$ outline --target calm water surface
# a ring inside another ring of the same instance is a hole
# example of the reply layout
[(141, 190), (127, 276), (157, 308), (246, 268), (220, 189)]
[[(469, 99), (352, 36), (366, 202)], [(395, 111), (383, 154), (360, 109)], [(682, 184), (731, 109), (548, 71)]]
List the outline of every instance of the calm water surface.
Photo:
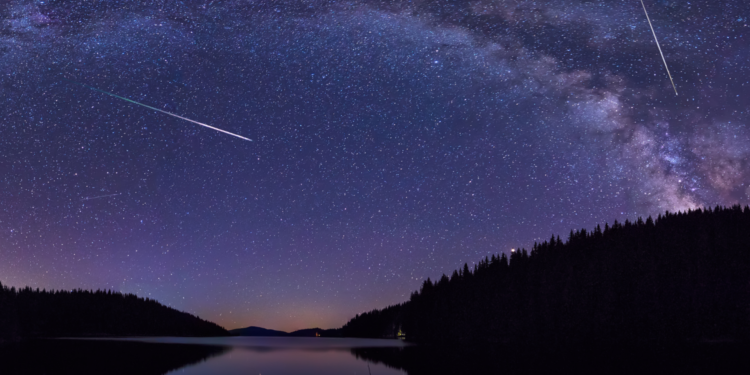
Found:
[(220, 346), (229, 349), (224, 353), (207, 359), (201, 362), (170, 371), (168, 374), (201, 375), (208, 374), (237, 375), (259, 374), (274, 375), (309, 374), (346, 374), (375, 375), (406, 374), (406, 372), (389, 367), (382, 363), (369, 362), (356, 356), (352, 350), (371, 348), (387, 348), (397, 350), (406, 346), (404, 342), (397, 340), (339, 338), (291, 338), (269, 337), (185, 338), (169, 337), (132, 338), (120, 340), (159, 344), (183, 344)]
[(81, 375), (96, 374), (119, 375), (210, 374), (214, 375), (357, 374), (377, 375), (392, 374), (424, 375), (531, 374), (640, 374), (702, 374), (709, 375), (732, 374), (750, 374), (750, 343), (696, 344), (666, 347), (662, 345), (619, 347), (595, 345), (549, 349), (522, 347), (511, 345), (439, 346), (411, 345), (395, 340), (324, 338), (227, 337), (223, 338), (188, 338), (159, 337), (153, 338), (101, 339), (66, 339), (32, 340), (9, 344), (0, 344), (0, 375), (53, 375), (70, 374)]

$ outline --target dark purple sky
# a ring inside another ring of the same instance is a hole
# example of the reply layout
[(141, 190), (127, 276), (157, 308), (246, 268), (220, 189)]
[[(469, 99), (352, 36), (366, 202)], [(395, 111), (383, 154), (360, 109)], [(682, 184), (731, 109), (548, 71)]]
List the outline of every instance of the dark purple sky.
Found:
[[(750, 204), (750, 84), (749, 3), (745, 1), (645, 1), (680, 96), (675, 97), (639, 0), (463, 1), (438, 0), (388, 1), (43, 1), (9, 0), (0, 5), (0, 281), (8, 285), (48, 288), (113, 289), (149, 297), (232, 328), (253, 325), (282, 330), (339, 326), (356, 313), (403, 301), (428, 277), (434, 278), (481, 258), (581, 227), (707, 205)], [(63, 77), (253, 139), (250, 143), (71, 83)]]

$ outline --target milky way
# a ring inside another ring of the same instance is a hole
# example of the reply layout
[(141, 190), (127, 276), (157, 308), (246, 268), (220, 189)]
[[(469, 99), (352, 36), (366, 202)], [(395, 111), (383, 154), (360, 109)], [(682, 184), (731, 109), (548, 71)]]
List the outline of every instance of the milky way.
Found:
[[(566, 1), (200, 1), (17, 1), (0, 4), (0, 281), (8, 285), (56, 288), (114, 289), (150, 297), (232, 328), (253, 325), (276, 329), (339, 326), (356, 313), (406, 300), (426, 277), (436, 277), (484, 257), (600, 223), (698, 207), (750, 203), (750, 93), (749, 3), (742, 1), (649, 1), (645, 2), (680, 96), (675, 96), (638, 0)], [(254, 139), (248, 142), (171, 118), (64, 81), (62, 76)]]

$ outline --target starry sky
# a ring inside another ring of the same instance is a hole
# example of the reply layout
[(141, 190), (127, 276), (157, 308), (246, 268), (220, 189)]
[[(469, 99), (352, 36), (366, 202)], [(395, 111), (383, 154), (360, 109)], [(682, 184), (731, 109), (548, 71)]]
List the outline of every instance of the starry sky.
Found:
[[(135, 1), (8, 0), (0, 7), (0, 281), (7, 285), (62, 289), (112, 289), (152, 298), (231, 328), (254, 325), (283, 330), (339, 327), (356, 313), (404, 301), (428, 277), (433, 278), (494, 254), (597, 224), (704, 206), (750, 204), (750, 20), (750, 3), (743, 1), (644, 1), (680, 96), (675, 95), (639, 0), (499, 0), (323, 1), (319, 0)], [(253, 139), (246, 141), (76, 85), (69, 79)]]

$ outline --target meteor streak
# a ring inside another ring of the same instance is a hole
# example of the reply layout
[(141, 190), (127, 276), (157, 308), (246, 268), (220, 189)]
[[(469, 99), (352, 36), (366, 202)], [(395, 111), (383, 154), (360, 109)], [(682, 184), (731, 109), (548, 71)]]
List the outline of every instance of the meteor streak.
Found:
[(643, 0), (640, 0), (641, 2), (649, 24), (657, 46), (663, 61), (670, 80), (676, 95), (678, 95), (676, 88), (671, 75), (668, 68), (665, 58), (661, 49), (654, 30), (651, 22), (645, 7)]
[(121, 193), (115, 193), (117, 194), (112, 194), (96, 196), (92, 197), (86, 197), (81, 199), (82, 201), (86, 201), (96, 199), (108, 197), (117, 196), (121, 195)]
[(192, 123), (214, 130), (239, 138), (248, 141), (253, 141), (253, 140), (234, 133), (229, 132), (209, 125), (180, 116), (176, 114), (172, 113), (153, 107), (131, 100), (127, 98), (116, 95), (81, 83), (63, 78), (65, 80), (70, 82), (93, 90), (99, 92), (112, 96), (116, 98), (160, 112)]

